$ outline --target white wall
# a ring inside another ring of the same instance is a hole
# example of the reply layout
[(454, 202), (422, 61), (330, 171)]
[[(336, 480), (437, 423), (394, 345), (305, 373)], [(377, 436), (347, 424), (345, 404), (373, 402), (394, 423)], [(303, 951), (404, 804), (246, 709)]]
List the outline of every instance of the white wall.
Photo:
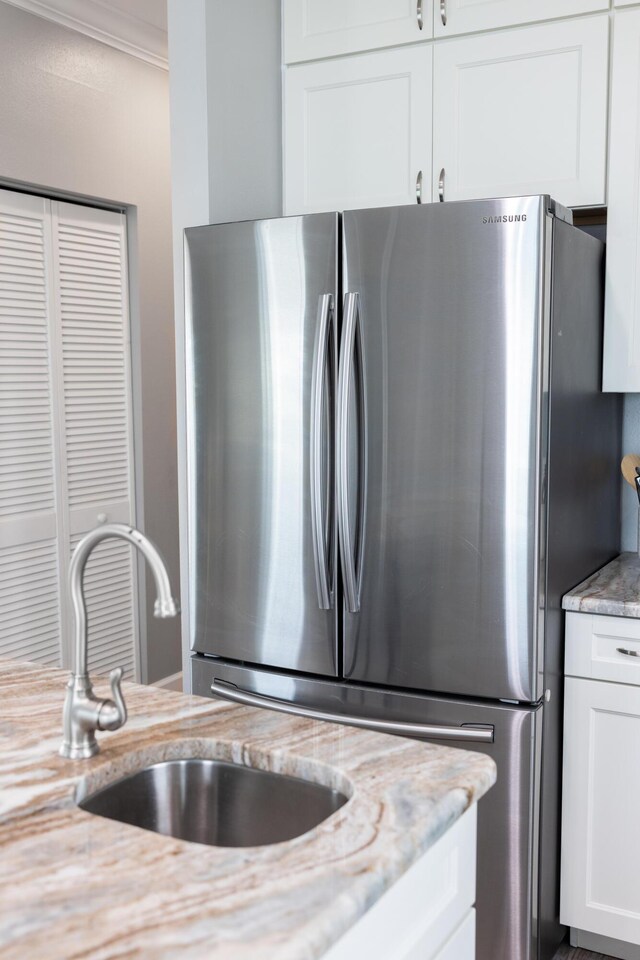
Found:
[[(168, 97), (168, 73), (75, 32), (0, 2), (0, 183), (34, 185), (49, 193), (98, 199), (130, 206), (130, 250), (134, 267), (132, 329), (140, 359), (139, 420), (142, 450), (137, 450), (142, 467), (144, 502), (143, 527), (164, 553), (176, 584), (179, 573), (172, 269)], [(150, 681), (180, 670), (180, 627), (177, 620), (159, 621), (152, 617), (153, 588), (147, 599), (147, 669), (143, 677)]]
[(210, 222), (276, 217), (282, 214), (281, 25), (280, 0), (217, 0), (206, 7), (207, 93), (209, 156), (209, 206)]
[[(178, 421), (182, 557), (187, 558), (187, 493), (184, 398), (185, 394), (183, 282), (183, 231), (186, 226), (240, 219), (281, 216), (282, 210), (281, 171), (281, 26), (279, 0), (187, 0), (168, 0), (168, 20), (171, 105), (171, 126)], [(183, 598), (183, 655), (185, 691), (190, 689), (188, 662), (189, 627), (187, 601), (190, 573), (184, 561), (181, 573), (181, 594)]]

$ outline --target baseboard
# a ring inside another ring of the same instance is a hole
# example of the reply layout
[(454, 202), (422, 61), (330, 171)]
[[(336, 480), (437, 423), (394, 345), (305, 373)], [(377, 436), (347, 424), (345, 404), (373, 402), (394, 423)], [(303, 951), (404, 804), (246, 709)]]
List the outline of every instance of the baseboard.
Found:
[(152, 686), (183, 692), (183, 674), (181, 670), (179, 672), (153, 682)]
[(623, 960), (640, 960), (640, 945), (632, 944), (574, 928), (570, 929), (570, 942), (572, 946), (577, 947)]

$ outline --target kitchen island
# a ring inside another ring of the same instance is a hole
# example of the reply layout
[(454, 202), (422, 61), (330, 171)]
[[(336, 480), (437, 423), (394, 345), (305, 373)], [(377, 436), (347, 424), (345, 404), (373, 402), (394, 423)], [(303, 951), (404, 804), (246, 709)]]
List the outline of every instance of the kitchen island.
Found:
[[(417, 867), (495, 781), (495, 765), (486, 755), (308, 720), (133, 684), (124, 685), (130, 714), (126, 726), (115, 733), (99, 735), (101, 753), (87, 761), (72, 761), (58, 757), (66, 671), (6, 662), (0, 665), (0, 954), (4, 960), (58, 960), (145, 957), (233, 960), (310, 960), (340, 948), (340, 941), (401, 880)], [(82, 811), (75, 803), (76, 791), (90, 792), (155, 762), (186, 757), (214, 758), (315, 781), (342, 791), (350, 800), (316, 828), (293, 840), (261, 847), (227, 848), (188, 843)], [(437, 889), (446, 881), (435, 877)]]

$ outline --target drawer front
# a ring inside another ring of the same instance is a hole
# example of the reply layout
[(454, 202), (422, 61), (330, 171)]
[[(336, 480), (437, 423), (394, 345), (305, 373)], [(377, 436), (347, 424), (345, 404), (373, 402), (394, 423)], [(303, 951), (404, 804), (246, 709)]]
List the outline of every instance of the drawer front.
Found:
[[(476, 856), (476, 807), (474, 804), (455, 825), (395, 883), (351, 929), (323, 956), (323, 960), (351, 960), (362, 957), (370, 960), (472, 960), (474, 953), (456, 952), (455, 939), (463, 922), (468, 922), (468, 915), (475, 898)], [(469, 935), (467, 930), (461, 937), (460, 944)], [(450, 945), (454, 952), (446, 952)]]
[[(434, 959), (435, 960), (475, 960), (475, 910), (472, 909), (458, 929), (454, 933)], [(420, 960), (427, 954), (413, 955), (407, 960)]]
[(605, 616), (572, 612), (567, 612), (566, 617), (566, 640), (565, 673), (570, 676), (603, 680), (640, 686), (640, 620), (629, 618)]

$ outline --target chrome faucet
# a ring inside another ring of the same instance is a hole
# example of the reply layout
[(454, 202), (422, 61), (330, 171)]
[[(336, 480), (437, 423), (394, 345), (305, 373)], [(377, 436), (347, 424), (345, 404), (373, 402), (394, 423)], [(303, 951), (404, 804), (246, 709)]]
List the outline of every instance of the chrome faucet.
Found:
[(86, 759), (98, 753), (99, 747), (95, 737), (95, 730), (117, 730), (127, 721), (127, 710), (121, 690), (122, 668), (116, 668), (109, 674), (113, 700), (101, 700), (95, 697), (87, 669), (87, 620), (83, 581), (84, 569), (89, 556), (95, 546), (104, 539), (111, 538), (123, 539), (139, 549), (149, 563), (155, 580), (157, 595), (153, 613), (158, 618), (174, 617), (179, 611), (179, 604), (172, 596), (166, 566), (157, 548), (138, 529), (122, 524), (107, 524), (90, 531), (76, 546), (70, 565), (70, 593), (75, 619), (75, 631), (72, 673), (67, 684), (63, 716), (64, 738), (59, 752), (61, 756), (73, 759)]

